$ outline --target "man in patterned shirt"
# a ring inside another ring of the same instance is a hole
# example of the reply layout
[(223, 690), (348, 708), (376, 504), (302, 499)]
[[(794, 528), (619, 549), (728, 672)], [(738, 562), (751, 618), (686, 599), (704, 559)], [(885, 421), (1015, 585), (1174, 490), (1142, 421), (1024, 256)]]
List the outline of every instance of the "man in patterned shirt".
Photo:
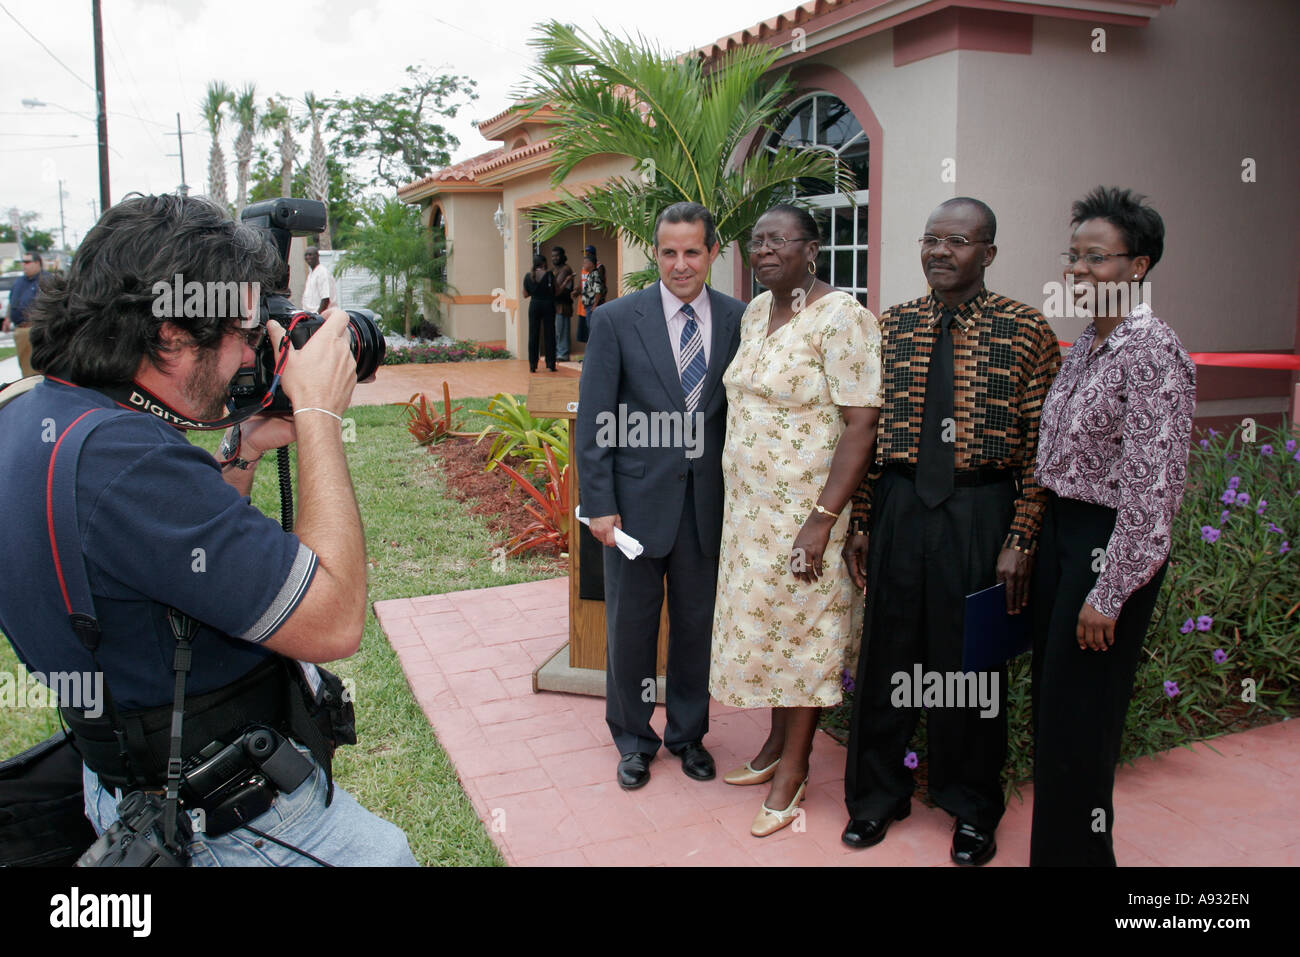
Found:
[[(920, 243), (922, 268), (932, 291), (930, 295), (888, 308), (882, 315), (884, 389), (875, 464), (854, 499), (854, 535), (845, 549), (857, 586), (870, 587), (853, 710), (845, 786), (850, 819), (842, 838), (851, 847), (869, 847), (883, 840), (890, 824), (910, 814), (913, 780), (904, 755), (920, 714), (921, 688), (905, 688), (920, 675), (938, 673), (950, 689), (961, 672), (965, 595), (1005, 582), (1008, 613), (1018, 614), (1028, 601), (1032, 556), (1045, 494), (1033, 479), (1041, 404), (1061, 363), (1057, 337), (1037, 310), (984, 288), (984, 273), (996, 257), (994, 213), (981, 201), (960, 197), (943, 202), (929, 217)], [(929, 795), (957, 819), (951, 854), (956, 864), (983, 865), (996, 853), (994, 834), (1004, 808), (999, 775), (1006, 756), (1006, 667), (983, 679), (992, 701), (927, 700)]]

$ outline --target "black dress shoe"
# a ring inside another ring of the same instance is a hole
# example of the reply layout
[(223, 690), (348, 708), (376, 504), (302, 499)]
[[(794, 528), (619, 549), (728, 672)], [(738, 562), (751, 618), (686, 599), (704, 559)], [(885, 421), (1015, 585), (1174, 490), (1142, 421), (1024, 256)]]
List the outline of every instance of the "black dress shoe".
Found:
[(716, 774), (715, 764), (710, 754), (699, 741), (686, 744), (676, 755), (681, 759), (683, 772), (689, 777), (701, 781), (712, 780)]
[(997, 850), (993, 832), (980, 829), (968, 822), (958, 819), (951, 849), (951, 859), (955, 864), (963, 866), (981, 866), (993, 858)]
[(638, 789), (646, 784), (650, 777), (649, 764), (653, 756), (647, 753), (633, 752), (622, 756), (618, 766), (617, 779), (620, 787), (626, 790)]
[(879, 819), (851, 819), (842, 834), (842, 843), (854, 848), (863, 848), (873, 846), (883, 841), (890, 826), (895, 820), (900, 821), (907, 817), (912, 809), (910, 797), (906, 803), (901, 805), (892, 812)]

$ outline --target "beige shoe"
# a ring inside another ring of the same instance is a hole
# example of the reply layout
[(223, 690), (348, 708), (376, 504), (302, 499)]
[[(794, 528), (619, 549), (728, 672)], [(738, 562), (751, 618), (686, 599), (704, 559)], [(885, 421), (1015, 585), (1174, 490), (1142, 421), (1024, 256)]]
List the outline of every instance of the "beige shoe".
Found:
[(765, 837), (789, 825), (795, 818), (807, 785), (807, 778), (801, 784), (790, 804), (786, 809), (779, 811), (773, 811), (763, 804), (751, 827), (751, 834), (757, 837)]
[(733, 785), (755, 785), (765, 783), (773, 777), (781, 758), (777, 758), (767, 768), (760, 770), (753, 769), (751, 762), (747, 762), (743, 767), (731, 771), (724, 776), (724, 782)]

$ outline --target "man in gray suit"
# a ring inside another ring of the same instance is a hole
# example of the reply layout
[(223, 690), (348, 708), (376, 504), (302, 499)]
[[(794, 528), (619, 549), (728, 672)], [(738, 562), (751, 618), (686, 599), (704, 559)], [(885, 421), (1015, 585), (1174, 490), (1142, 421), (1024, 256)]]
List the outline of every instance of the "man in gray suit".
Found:
[[(616, 779), (624, 789), (640, 788), (649, 780), (649, 764), (662, 742), (649, 723), (655, 704), (656, 645), (666, 577), (670, 627), (667, 669), (667, 724), (663, 745), (681, 758), (684, 774), (701, 781), (715, 777), (714, 762), (701, 742), (708, 726), (708, 668), (723, 505), (722, 453), (727, 400), (721, 376), (737, 350), (743, 303), (706, 287), (708, 270), (720, 252), (711, 215), (702, 205), (682, 202), (664, 209), (655, 225), (655, 253), (661, 281), (637, 293), (611, 301), (593, 311), (581, 379), (576, 434), (582, 512), (591, 518), (591, 534), (606, 547), (604, 554), (607, 648), (606, 717), (621, 758)], [(628, 560), (615, 546), (615, 528), (640, 541), (645, 552)]]

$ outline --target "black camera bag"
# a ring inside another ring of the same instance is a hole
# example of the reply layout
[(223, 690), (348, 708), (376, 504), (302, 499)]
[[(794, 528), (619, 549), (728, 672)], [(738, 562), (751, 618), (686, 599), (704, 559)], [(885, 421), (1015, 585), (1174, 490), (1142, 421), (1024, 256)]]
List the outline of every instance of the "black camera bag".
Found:
[(0, 866), (70, 866), (97, 836), (85, 816), (82, 782), (82, 762), (67, 732), (60, 732), (20, 754), (0, 763)]

